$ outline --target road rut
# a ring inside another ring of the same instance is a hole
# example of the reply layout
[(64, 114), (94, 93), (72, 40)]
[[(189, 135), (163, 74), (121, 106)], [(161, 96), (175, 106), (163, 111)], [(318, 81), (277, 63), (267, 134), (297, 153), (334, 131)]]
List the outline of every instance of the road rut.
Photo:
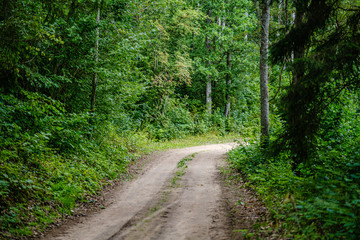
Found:
[[(125, 184), (114, 196), (114, 203), (102, 211), (87, 218), (81, 223), (75, 224), (56, 236), (50, 236), (44, 239), (69, 240), (85, 240), (156, 239), (176, 240), (187, 239), (229, 239), (226, 224), (224, 220), (225, 213), (221, 212), (221, 188), (219, 182), (219, 173), (218, 166), (222, 165), (228, 151), (235, 147), (234, 143), (201, 146), (172, 150), (159, 154), (149, 166), (147, 171), (132, 181)], [(196, 154), (191, 161), (188, 161), (183, 173), (179, 174), (178, 162), (191, 154)]]

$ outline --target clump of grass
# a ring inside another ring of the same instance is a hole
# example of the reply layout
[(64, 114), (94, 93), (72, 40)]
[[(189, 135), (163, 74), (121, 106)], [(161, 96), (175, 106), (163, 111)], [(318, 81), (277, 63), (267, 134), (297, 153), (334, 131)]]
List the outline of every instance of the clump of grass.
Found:
[(171, 185), (172, 187), (176, 187), (177, 185), (177, 181), (180, 180), (181, 176), (182, 176), (186, 173), (186, 169), (187, 167), (186, 163), (190, 161), (194, 158), (197, 153), (194, 153), (188, 156), (187, 156), (179, 161), (177, 165), (178, 170), (176, 171), (174, 176), (171, 181)]

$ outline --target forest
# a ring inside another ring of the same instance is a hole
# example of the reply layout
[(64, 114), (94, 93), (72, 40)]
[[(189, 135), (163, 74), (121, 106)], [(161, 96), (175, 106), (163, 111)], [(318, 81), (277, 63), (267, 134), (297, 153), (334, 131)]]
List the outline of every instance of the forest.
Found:
[(139, 156), (152, 150), (149, 146), (196, 136), (214, 137), (239, 136), (247, 143), (230, 152), (229, 159), (232, 170), (240, 175), (257, 194), (270, 211), (271, 217), (265, 224), (282, 239), (358, 239), (360, 233), (360, 0), (354, 0), (55, 0), (5, 0), (0, 5), (0, 239), (21, 239), (42, 231), (57, 219), (71, 214), (77, 203), (96, 193), (111, 181), (119, 179)]

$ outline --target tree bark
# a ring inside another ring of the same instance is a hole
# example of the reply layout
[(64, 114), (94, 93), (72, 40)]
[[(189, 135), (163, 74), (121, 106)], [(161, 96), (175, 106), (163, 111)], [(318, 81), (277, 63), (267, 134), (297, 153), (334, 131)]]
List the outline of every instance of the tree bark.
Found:
[(226, 85), (227, 86), (226, 101), (227, 101), (225, 109), (225, 117), (229, 117), (230, 113), (230, 108), (231, 104), (230, 99), (231, 81), (231, 51), (230, 49), (227, 53), (227, 64), (229, 73), (227, 74)]
[(211, 95), (212, 89), (212, 84), (211, 77), (212, 76), (208, 75), (208, 81), (206, 85), (206, 107), (209, 114), (213, 113), (212, 112), (212, 99)]
[(260, 58), (260, 80), (261, 102), (261, 140), (260, 138), (261, 145), (267, 143), (269, 139), (269, 103), (268, 80), (268, 66), (267, 62), (268, 58), (269, 28), (270, 14), (270, 0), (262, 0), (260, 7), (262, 11), (261, 18), (261, 35)]
[[(209, 75), (207, 76), (206, 93), (206, 108), (208, 113), (211, 114), (212, 112), (212, 97), (211, 99), (212, 86), (211, 75)], [(209, 37), (207, 35), (206, 40), (206, 47), (210, 56), (211, 48), (211, 41)], [(211, 10), (208, 10), (207, 14), (208, 18), (207, 19), (207, 23), (210, 24), (211, 22)], [(209, 68), (211, 65), (211, 61), (209, 60), (207, 64)]]
[[(95, 52), (95, 67), (97, 67), (99, 59), (99, 38), (100, 32), (99, 28), (100, 18), (100, 4), (98, 3), (97, 13), (96, 22), (98, 25), (96, 29), (96, 33)], [(95, 70), (94, 75), (92, 82), (91, 102), (91, 104), (90, 109), (92, 113), (93, 111), (94, 113), (95, 109), (96, 91), (98, 78), (97, 71), (98, 70)]]

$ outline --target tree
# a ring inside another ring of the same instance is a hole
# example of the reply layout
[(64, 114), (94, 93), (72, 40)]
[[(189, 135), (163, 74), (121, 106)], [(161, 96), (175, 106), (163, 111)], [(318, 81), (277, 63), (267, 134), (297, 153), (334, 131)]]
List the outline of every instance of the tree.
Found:
[(292, 1), (296, 9), (295, 23), (291, 30), (282, 38), (272, 46), (271, 56), (274, 63), (280, 63), (292, 58), (290, 57), (294, 51), (294, 61), (290, 64), (294, 79), (293, 83), (288, 87), (280, 102), (280, 112), (284, 125), (284, 130), (278, 138), (278, 144), (284, 150), (290, 150), (293, 157), (293, 168), (295, 169), (302, 164), (310, 166), (316, 155), (317, 143), (322, 122), (326, 120), (328, 116), (326, 112), (331, 104), (338, 99), (342, 91), (349, 89), (359, 89), (358, 78), (359, 70), (356, 66), (360, 55), (359, 48), (359, 23), (360, 9), (348, 2), (335, 0), (330, 1), (324, 0), (317, 1)]
[[(95, 110), (96, 90), (97, 86), (98, 76), (96, 67), (98, 67), (99, 55), (99, 43), (100, 33), (99, 26), (97, 26), (96, 29), (96, 33), (95, 52), (95, 69), (94, 76), (92, 82), (91, 101), (91, 106), (90, 108), (91, 112), (94, 112)], [(97, 6), (96, 24), (99, 25), (100, 23), (100, 14), (102, 1), (100, 1), (100, 4), (98, 1)]]
[(229, 117), (230, 113), (230, 108), (231, 104), (230, 99), (231, 81), (231, 51), (230, 49), (227, 53), (227, 63), (228, 71), (229, 71), (226, 78), (226, 84), (227, 88), (226, 95), (226, 99), (225, 114), (226, 117)]
[[(212, 112), (212, 95), (211, 97), (212, 89), (212, 84), (211, 75), (207, 75), (206, 90), (206, 105), (207, 111), (210, 115)], [(206, 44), (206, 48), (208, 51), (210, 56), (211, 48), (211, 40), (210, 36), (206, 36), (206, 41), (205, 39)], [(208, 9), (207, 13), (207, 17), (206, 21), (209, 26), (212, 23), (211, 16), (212, 11)], [(210, 68), (212, 64), (210, 58), (207, 62), (209, 68)]]
[(264, 144), (269, 141), (269, 102), (268, 79), (268, 63), (267, 65), (268, 57), (269, 31), (270, 11), (270, 0), (262, 0), (260, 5), (261, 9), (261, 35), (260, 58), (260, 80), (261, 102), (261, 143)]

